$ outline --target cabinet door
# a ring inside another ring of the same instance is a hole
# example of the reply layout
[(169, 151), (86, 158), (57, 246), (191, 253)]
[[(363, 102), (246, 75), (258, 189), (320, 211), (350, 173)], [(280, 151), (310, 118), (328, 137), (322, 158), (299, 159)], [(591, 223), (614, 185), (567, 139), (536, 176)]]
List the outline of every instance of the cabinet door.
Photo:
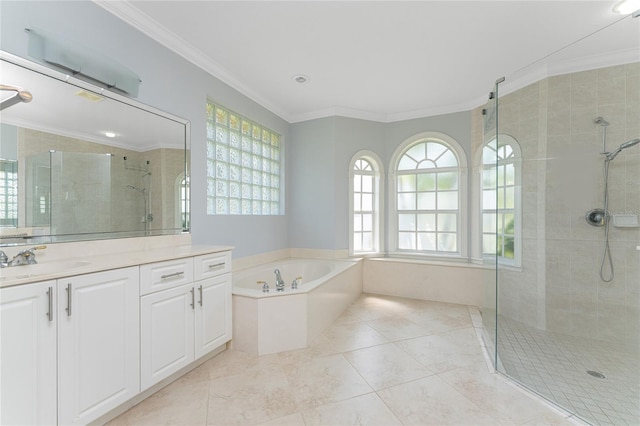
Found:
[(140, 298), (141, 314), (141, 385), (144, 390), (182, 368), (194, 360), (194, 311), (195, 297), (193, 284), (149, 294)]
[(86, 424), (139, 393), (139, 280), (138, 267), (132, 267), (58, 280), (58, 424)]
[(39, 283), (0, 289), (0, 324), (1, 336), (0, 359), (0, 424), (6, 425), (29, 424), (56, 424), (56, 320), (54, 311), (55, 281)]
[(217, 277), (195, 282), (197, 296), (195, 330), (195, 354), (196, 358), (200, 357), (230, 340), (232, 336), (231, 325), (231, 303), (232, 299), (231, 290), (231, 274), (225, 274)]

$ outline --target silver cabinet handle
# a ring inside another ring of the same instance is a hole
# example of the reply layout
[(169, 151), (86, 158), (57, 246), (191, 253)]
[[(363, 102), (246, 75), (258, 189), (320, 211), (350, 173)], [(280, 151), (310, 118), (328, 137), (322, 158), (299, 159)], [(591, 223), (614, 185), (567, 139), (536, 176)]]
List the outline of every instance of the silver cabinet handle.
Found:
[(191, 298), (192, 300), (190, 306), (193, 308), (191, 309), (195, 309), (195, 289), (193, 288), (192, 287), (190, 291), (191, 293)]
[(222, 263), (212, 264), (207, 267), (210, 269), (217, 267), (224, 266), (225, 264), (225, 262), (220, 262)]
[(53, 320), (53, 287), (49, 286), (47, 293), (48, 297), (48, 314), (47, 312), (48, 319), (51, 323)]
[(163, 275), (159, 278), (164, 279), (179, 276), (183, 275), (185, 273), (182, 271), (173, 273), (169, 274)]
[(67, 309), (66, 307), (67, 315), (70, 317), (72, 313), (72, 284), (68, 282), (68, 285), (66, 289), (67, 293)]
[(203, 287), (201, 284), (199, 287), (199, 294), (200, 298), (199, 303), (200, 306), (203, 306)]

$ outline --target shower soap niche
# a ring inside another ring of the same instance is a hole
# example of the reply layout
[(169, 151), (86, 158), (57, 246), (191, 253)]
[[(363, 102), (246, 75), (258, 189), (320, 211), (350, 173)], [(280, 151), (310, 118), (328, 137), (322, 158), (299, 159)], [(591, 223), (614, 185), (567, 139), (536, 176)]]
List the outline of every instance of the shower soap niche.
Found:
[(640, 225), (637, 214), (612, 214), (613, 219), (613, 223), (615, 227), (640, 227)]

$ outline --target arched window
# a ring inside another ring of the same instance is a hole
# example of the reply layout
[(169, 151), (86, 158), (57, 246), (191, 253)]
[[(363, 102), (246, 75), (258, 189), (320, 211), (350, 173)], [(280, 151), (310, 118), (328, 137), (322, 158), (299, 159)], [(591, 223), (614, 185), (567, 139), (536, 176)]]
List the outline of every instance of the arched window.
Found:
[(189, 183), (189, 179), (183, 172), (176, 177), (174, 188), (174, 193), (176, 197), (176, 212), (175, 216), (176, 220), (176, 227), (184, 229), (190, 229), (190, 214)]
[(350, 163), (350, 254), (360, 255), (365, 254), (375, 254), (380, 253), (382, 246), (381, 218), (382, 210), (381, 170), (379, 157), (371, 151), (359, 151), (352, 159)]
[(391, 163), (394, 173), (390, 186), (394, 192), (392, 201), (395, 218), (390, 222), (395, 240), (391, 249), (397, 253), (410, 254), (430, 254), (454, 256), (466, 256), (466, 241), (461, 237), (465, 234), (466, 196), (466, 163), (463, 151), (458, 143), (449, 136), (434, 132), (427, 132), (413, 137), (404, 142), (395, 153)]
[(485, 144), (482, 149), (481, 207), (482, 213), (482, 255), (496, 255), (501, 263), (519, 266), (521, 261), (521, 153), (519, 145), (515, 139), (507, 135), (500, 135)]

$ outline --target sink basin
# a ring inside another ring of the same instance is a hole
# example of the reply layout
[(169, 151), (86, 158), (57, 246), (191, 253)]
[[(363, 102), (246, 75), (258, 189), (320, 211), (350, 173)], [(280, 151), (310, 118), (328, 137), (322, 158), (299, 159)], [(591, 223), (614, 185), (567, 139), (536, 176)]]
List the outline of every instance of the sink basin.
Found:
[(92, 263), (88, 261), (65, 261), (61, 262), (53, 262), (2, 268), (0, 271), (0, 279), (4, 280), (9, 279), (18, 279), (60, 273), (89, 266)]

